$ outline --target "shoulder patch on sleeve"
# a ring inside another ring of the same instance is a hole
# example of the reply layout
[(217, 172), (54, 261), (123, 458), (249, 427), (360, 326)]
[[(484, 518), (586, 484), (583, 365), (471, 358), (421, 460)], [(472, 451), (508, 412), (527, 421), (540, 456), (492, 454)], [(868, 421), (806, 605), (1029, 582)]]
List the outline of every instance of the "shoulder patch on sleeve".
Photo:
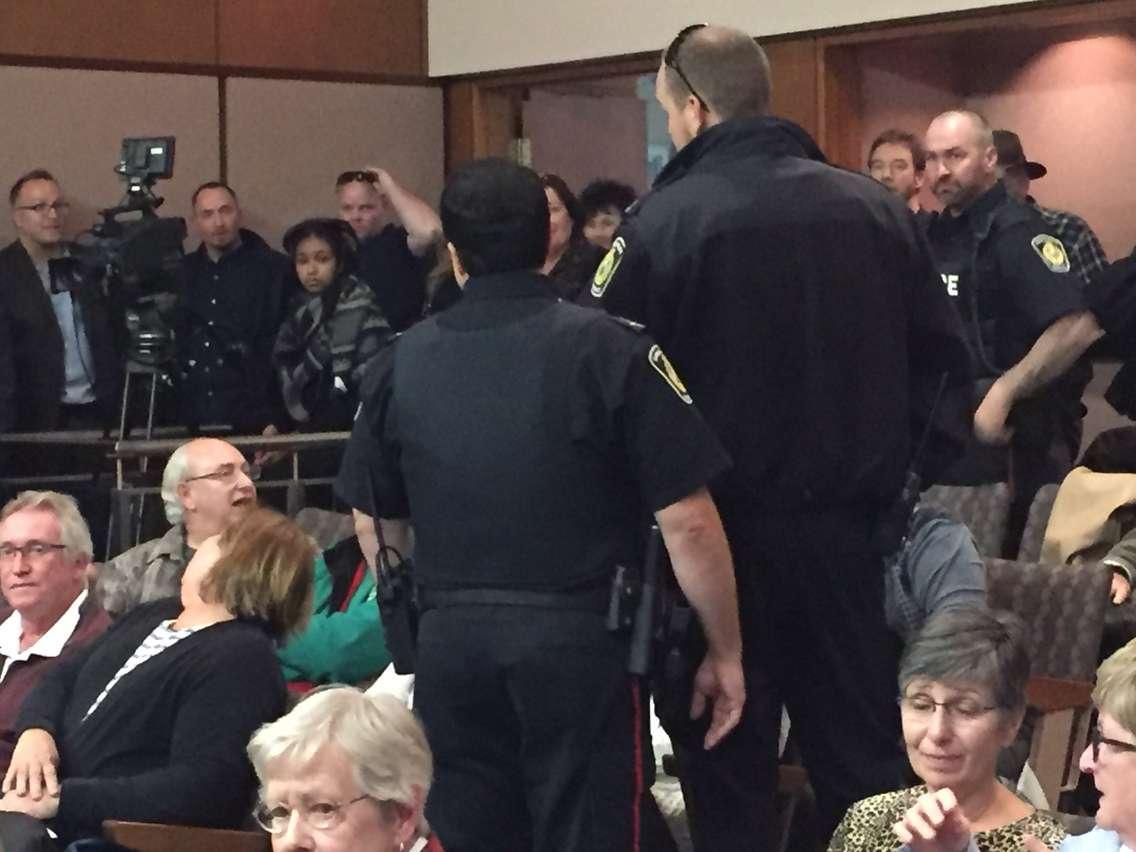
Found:
[(1050, 270), (1056, 273), (1067, 273), (1070, 269), (1070, 262), (1066, 251), (1062, 243), (1057, 238), (1047, 234), (1039, 234), (1031, 239), (1031, 246)]
[(611, 248), (599, 265), (596, 270), (591, 288), (591, 295), (596, 298), (602, 298), (606, 289), (622, 260), (626, 245), (625, 239), (621, 236), (615, 239)]
[(659, 346), (655, 343), (648, 352), (648, 360), (651, 365), (675, 392), (678, 397), (686, 404), (692, 404), (692, 399), (684, 384), (671, 363)]

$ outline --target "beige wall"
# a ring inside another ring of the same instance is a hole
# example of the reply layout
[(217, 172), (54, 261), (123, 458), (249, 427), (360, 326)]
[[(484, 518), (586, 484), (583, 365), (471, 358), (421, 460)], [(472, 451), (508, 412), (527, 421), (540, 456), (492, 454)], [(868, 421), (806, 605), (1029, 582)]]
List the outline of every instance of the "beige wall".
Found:
[[(7, 118), (0, 127), (0, 181), (5, 195), (17, 176), (35, 167), (44, 167), (56, 174), (73, 205), (68, 231), (78, 231), (96, 221), (96, 209), (116, 205), (124, 191), (114, 171), (123, 136), (177, 135), (175, 178), (159, 183), (155, 190), (168, 199), (162, 215), (187, 215), (190, 192), (201, 181), (215, 177), (218, 170), (218, 121), (216, 79), (184, 75), (107, 72), (0, 66), (0, 110)], [(0, 240), (5, 244), (15, 236), (6, 204), (0, 223)]]
[(1025, 0), (828, 0), (794, 3), (765, 0), (702, 0), (694, 6), (687, 0), (573, 0), (569, 2), (522, 0), (494, 0), (485, 3), (466, 0), (428, 0), (428, 65), (430, 76), (445, 76), (661, 50), (679, 29), (695, 21), (707, 21), (738, 27), (758, 37), (947, 12), (1015, 4)]
[(435, 87), (394, 86), (283, 80), (231, 79), (227, 83), (228, 169), (230, 181), (241, 197), (247, 224), (276, 246), (287, 227), (307, 216), (335, 214), (334, 181), (339, 172), (372, 164), (387, 169), (397, 181), (436, 207), (443, 183), (443, 127), (441, 90)]
[(1136, 38), (1126, 35), (1060, 40), (1060, 34), (1025, 34), (1014, 42), (968, 38), (957, 43), (931, 39), (860, 47), (863, 72), (864, 113), (862, 147), (865, 154), (872, 138), (885, 127), (897, 126), (921, 133), (937, 112), (960, 105), (981, 111), (994, 126), (1018, 131), (1028, 156), (1047, 165), (1050, 174), (1032, 185), (1032, 194), (1044, 205), (1076, 212), (1090, 223), (1111, 259), (1129, 254), (1136, 243), (1136, 227), (1131, 218), (1131, 186), (1136, 185), (1136, 158), (1128, 154), (1132, 126), (1136, 126)]

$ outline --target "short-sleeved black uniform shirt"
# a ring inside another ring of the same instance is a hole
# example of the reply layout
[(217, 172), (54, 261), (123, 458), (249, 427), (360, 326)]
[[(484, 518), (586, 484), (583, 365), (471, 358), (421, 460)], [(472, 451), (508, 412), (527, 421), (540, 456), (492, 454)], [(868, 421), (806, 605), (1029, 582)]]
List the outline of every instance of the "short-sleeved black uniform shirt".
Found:
[(939, 214), (929, 225), (928, 236), (944, 288), (955, 304), (963, 320), (980, 375), (992, 377), (1013, 366), (1024, 357), (1041, 333), (1058, 318), (1084, 308), (1079, 279), (1071, 271), (1067, 252), (1035, 209), (1013, 200), (999, 182), (958, 216)]
[[(703, 131), (673, 158), (648, 194), (629, 212), (589, 291), (608, 311), (641, 322), (670, 355), (735, 464), (714, 495), (720, 504), (793, 512), (838, 506), (871, 507), (889, 503), (899, 492), (917, 438), (921, 435), (943, 374), (951, 386), (968, 387), (971, 366), (959, 319), (939, 287), (930, 254), (909, 212), (891, 192), (866, 176), (830, 167), (806, 132), (788, 121), (766, 117), (730, 119)], [(950, 456), (969, 432), (967, 411), (952, 405), (953, 427), (936, 432), (934, 456)], [(935, 418), (943, 424), (948, 407), (945, 397)]]
[(381, 517), (410, 517), (416, 530), (416, 575), (425, 586), (566, 589), (604, 579), (616, 564), (635, 558), (645, 516), (695, 492), (728, 467), (728, 457), (693, 405), (691, 398), (661, 349), (634, 324), (558, 300), (544, 275), (520, 272), (471, 278), (459, 303), (403, 333), (372, 368), (336, 486), (340, 495), (356, 509)]

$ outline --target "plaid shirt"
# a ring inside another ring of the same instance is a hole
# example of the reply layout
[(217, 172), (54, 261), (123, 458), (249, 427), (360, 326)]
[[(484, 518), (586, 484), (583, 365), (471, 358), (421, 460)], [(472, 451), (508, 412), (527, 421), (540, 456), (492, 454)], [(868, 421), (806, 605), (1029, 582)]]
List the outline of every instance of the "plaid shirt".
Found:
[(144, 542), (126, 551), (108, 562), (96, 565), (95, 594), (105, 610), (113, 617), (117, 617), (143, 603), (180, 594), (181, 578), (192, 552), (186, 545), (183, 525), (177, 523), (160, 538)]
[(1075, 214), (1043, 207), (1030, 197), (1030, 202), (1049, 226), (1054, 230), (1053, 234), (1062, 244), (1068, 253), (1071, 269), (1081, 280), (1083, 290), (1108, 265), (1108, 259), (1095, 234), (1085, 220)]

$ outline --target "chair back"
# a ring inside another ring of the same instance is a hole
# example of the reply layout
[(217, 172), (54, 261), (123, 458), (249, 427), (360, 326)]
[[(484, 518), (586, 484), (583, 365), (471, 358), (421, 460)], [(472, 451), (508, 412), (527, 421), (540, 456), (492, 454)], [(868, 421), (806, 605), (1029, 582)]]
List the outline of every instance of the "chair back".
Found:
[(271, 852), (271, 841), (269, 835), (262, 831), (243, 831), (108, 820), (103, 822), (103, 833), (105, 838), (137, 852)]
[(1060, 485), (1056, 483), (1050, 483), (1041, 487), (1037, 492), (1031, 504), (1019, 547), (1017, 559), (1023, 562), (1036, 562), (1040, 560), (1044, 536)]
[(970, 529), (980, 554), (985, 557), (1001, 556), (1003, 540), (1005, 536), (1010, 503), (1009, 489), (1006, 483), (990, 483), (973, 486), (933, 485), (926, 490), (921, 497), (922, 502), (947, 512), (963, 523)]

